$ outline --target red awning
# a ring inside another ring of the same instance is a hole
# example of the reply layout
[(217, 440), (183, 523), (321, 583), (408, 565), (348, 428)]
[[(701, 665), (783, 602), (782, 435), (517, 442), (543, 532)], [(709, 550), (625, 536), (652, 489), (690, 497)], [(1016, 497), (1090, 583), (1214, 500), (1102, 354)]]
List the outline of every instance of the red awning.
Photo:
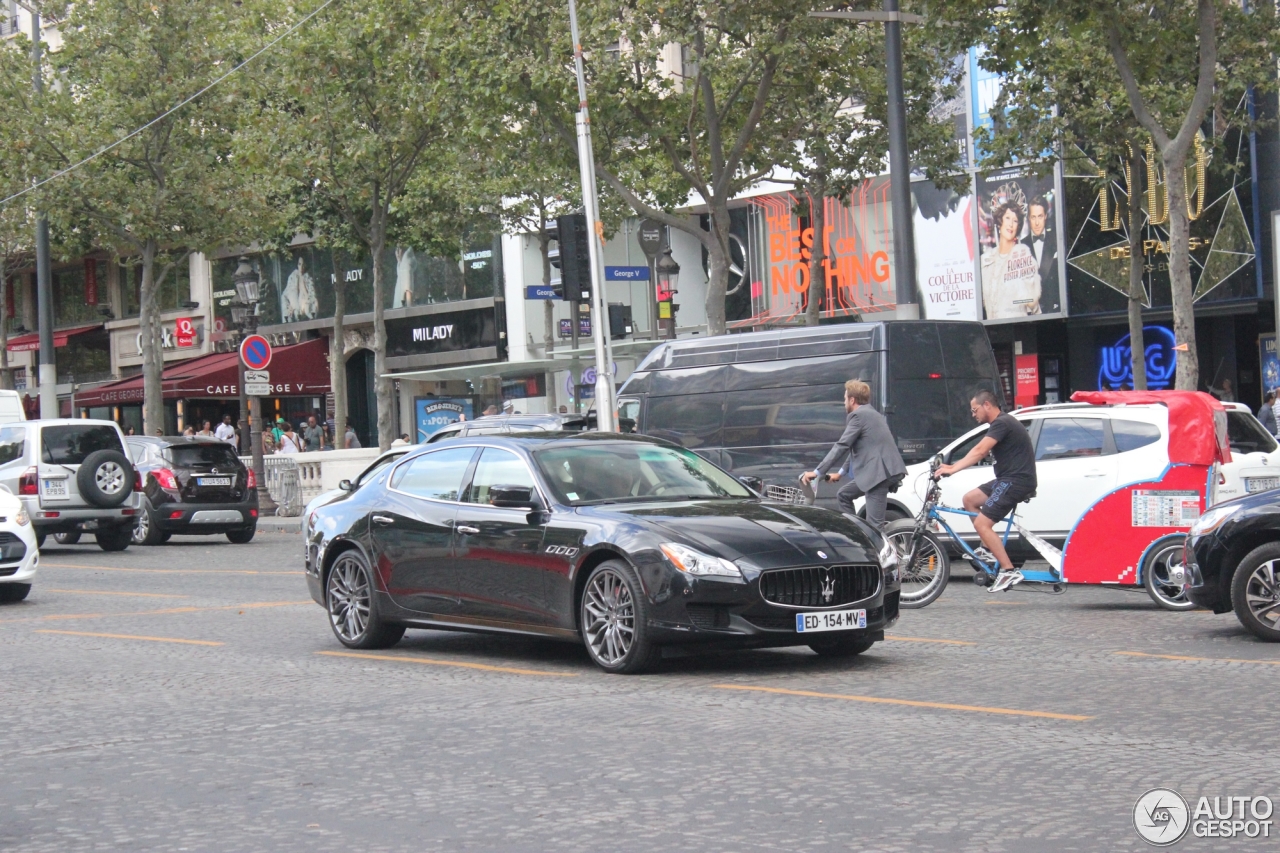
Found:
[[(162, 399), (198, 398), (233, 399), (238, 397), (238, 352), (209, 354), (167, 366), (162, 375)], [(330, 391), (327, 339), (321, 338), (294, 345), (275, 349), (268, 370), (271, 377), (272, 397), (319, 395)], [(76, 405), (85, 407), (137, 402), (143, 399), (143, 379), (141, 374), (76, 394)]]
[[(53, 335), (55, 348), (65, 347), (70, 338), (84, 333), (104, 328), (102, 323), (56, 330)], [(33, 351), (39, 349), (40, 344), (39, 333), (35, 332), (9, 339), (7, 343), (7, 350), (11, 352)]]

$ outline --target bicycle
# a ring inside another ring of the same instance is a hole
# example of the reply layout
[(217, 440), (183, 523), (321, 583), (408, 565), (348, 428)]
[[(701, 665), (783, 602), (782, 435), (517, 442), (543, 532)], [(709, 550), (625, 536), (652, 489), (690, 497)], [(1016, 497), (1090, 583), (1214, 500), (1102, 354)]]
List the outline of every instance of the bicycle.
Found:
[[(946, 587), (950, 574), (950, 558), (942, 540), (928, 527), (938, 524), (964, 553), (976, 571), (974, 580), (978, 586), (991, 586), (999, 572), (999, 564), (986, 548), (972, 548), (948, 523), (942, 514), (947, 513), (975, 518), (977, 513), (940, 504), (941, 483), (934, 475), (942, 463), (941, 456), (935, 456), (930, 463), (929, 485), (922, 508), (914, 519), (902, 519), (886, 526), (885, 536), (904, 559), (899, 564), (901, 586), (900, 607), (910, 609), (922, 608), (937, 599)], [(1048, 585), (1048, 592), (1061, 593), (1067, 588), (1061, 572), (1061, 552), (1016, 523), (1016, 508), (1006, 519), (1001, 543), (1006, 547), (1013, 528), (1045, 557), (1048, 570), (1022, 568), (1023, 582)]]

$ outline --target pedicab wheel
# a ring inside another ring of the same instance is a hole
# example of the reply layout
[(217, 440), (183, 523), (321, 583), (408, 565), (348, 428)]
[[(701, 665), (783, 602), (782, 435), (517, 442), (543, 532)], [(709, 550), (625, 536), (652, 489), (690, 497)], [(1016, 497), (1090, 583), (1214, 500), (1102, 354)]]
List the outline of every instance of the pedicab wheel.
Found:
[(926, 529), (916, 533), (916, 522), (912, 519), (905, 519), (885, 526), (885, 538), (893, 545), (899, 556), (899, 575), (901, 584), (900, 607), (908, 609), (922, 608), (937, 599), (945, 588), (949, 578), (949, 559), (945, 549), (935, 535)]
[(1245, 628), (1262, 640), (1280, 643), (1280, 543), (1269, 543), (1254, 550), (1245, 556), (1236, 569), (1231, 584), (1231, 602), (1238, 619)]
[(1174, 576), (1182, 574), (1185, 534), (1175, 534), (1162, 538), (1150, 546), (1142, 567), (1144, 587), (1152, 600), (1161, 608), (1172, 611), (1185, 611), (1195, 609), (1197, 605), (1188, 598), (1186, 589), (1181, 582), (1175, 582)]

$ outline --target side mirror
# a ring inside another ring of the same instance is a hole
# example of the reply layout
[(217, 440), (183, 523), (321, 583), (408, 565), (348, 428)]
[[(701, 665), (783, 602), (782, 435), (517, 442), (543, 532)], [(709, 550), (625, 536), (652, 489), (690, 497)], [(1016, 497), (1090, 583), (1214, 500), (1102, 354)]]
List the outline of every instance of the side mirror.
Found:
[(496, 507), (537, 510), (542, 508), (542, 502), (532, 487), (511, 485), (494, 485), (489, 488), (489, 504)]
[(343, 491), (354, 491), (354, 486), (350, 479), (343, 479), (338, 483), (338, 488)]
[(764, 483), (762, 478), (751, 476), (741, 476), (736, 478), (740, 483), (758, 494), (763, 494), (764, 490)]

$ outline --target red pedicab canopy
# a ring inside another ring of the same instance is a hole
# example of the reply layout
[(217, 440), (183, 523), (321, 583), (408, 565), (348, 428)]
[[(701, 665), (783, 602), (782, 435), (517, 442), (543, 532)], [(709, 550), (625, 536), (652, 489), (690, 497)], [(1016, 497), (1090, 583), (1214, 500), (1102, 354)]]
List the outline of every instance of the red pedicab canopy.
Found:
[(1071, 400), (1095, 405), (1162, 404), (1169, 408), (1169, 459), (1171, 463), (1210, 465), (1215, 462), (1228, 463), (1231, 459), (1227, 435), (1226, 410), (1216, 398), (1204, 392), (1180, 391), (1077, 391), (1071, 395)]

